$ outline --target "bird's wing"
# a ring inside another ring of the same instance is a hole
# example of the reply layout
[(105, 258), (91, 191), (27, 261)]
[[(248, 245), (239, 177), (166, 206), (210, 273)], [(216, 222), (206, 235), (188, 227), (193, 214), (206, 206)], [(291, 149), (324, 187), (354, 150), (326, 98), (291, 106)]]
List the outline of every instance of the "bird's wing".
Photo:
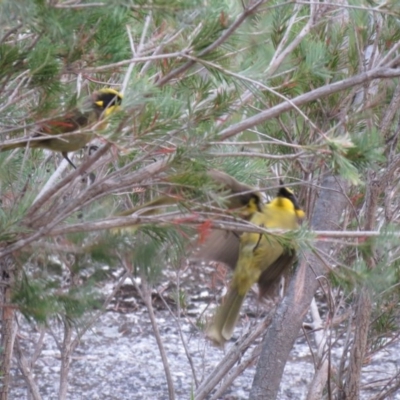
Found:
[(260, 297), (268, 297), (273, 296), (279, 282), (281, 276), (286, 274), (295, 261), (296, 257), (296, 254), (294, 250), (290, 251), (287, 250), (273, 263), (266, 269), (262, 272), (258, 280), (259, 292)]
[(195, 259), (201, 259), (207, 261), (214, 261), (221, 262), (227, 265), (231, 268), (234, 269), (238, 259), (239, 253), (240, 238), (238, 234), (230, 231), (220, 230), (215, 229), (211, 231), (205, 242), (194, 252), (193, 257)]

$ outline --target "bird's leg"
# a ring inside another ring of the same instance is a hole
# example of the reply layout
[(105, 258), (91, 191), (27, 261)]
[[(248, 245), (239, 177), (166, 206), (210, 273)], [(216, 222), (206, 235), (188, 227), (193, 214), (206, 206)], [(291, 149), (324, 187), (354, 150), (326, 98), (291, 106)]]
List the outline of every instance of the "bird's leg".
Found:
[[(69, 159), (68, 154), (67, 152), (63, 152), (61, 153), (63, 156), (74, 169), (78, 169), (77, 168), (71, 160)], [(84, 174), (85, 175), (88, 175), (89, 181), (89, 185), (93, 183), (95, 180), (95, 174), (93, 173), (87, 174), (85, 171)], [(83, 179), (86, 177), (84, 175)]]
[(75, 169), (77, 169), (77, 168), (71, 160), (69, 159), (68, 154), (67, 152), (63, 152), (61, 153), (64, 158), (65, 159), (66, 159), (71, 166)]

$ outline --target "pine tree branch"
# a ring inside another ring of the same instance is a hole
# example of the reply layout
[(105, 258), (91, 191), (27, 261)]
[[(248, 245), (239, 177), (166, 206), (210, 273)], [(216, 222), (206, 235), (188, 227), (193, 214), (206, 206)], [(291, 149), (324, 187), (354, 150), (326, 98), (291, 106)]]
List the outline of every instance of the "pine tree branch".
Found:
[(109, 177), (97, 181), (86, 190), (78, 197), (69, 203), (68, 208), (61, 204), (61, 209), (53, 216), (48, 214), (47, 210), (33, 218), (33, 215), (54, 195), (77, 177), (91, 165), (110, 147), (106, 144), (92, 156), (75, 171), (58, 183), (36, 202), (28, 211), (27, 216), (21, 224), (29, 226), (40, 220), (40, 226), (30, 236), (26, 236), (2, 249), (0, 252), (0, 258), (28, 245), (46, 235), (76, 209), (80, 209), (84, 205), (91, 202), (112, 192), (117, 188), (132, 187), (135, 183), (139, 183), (146, 179), (150, 178), (155, 174), (165, 169), (171, 157), (166, 157), (140, 169), (129, 175), (125, 182), (121, 179), (117, 182), (110, 181)]
[(3, 36), (0, 40), (0, 44), (1, 44), (9, 37), (15, 33), (21, 28), (23, 27), (23, 24), (19, 24), (14, 27), (8, 30)]
[[(240, 25), (262, 5), (266, 0), (258, 0), (252, 5), (244, 10), (243, 12), (229, 28), (214, 42), (197, 54), (197, 58), (203, 57), (211, 52), (217, 48), (222, 44), (238, 29)], [(157, 82), (157, 86), (161, 87), (177, 76), (181, 74), (186, 71), (195, 64), (195, 60), (191, 60), (179, 67), (169, 73)]]
[(51, 4), (51, 7), (59, 9), (77, 9), (90, 8), (95, 7), (95, 8), (99, 7), (103, 7), (107, 6), (107, 3), (100, 2), (86, 3), (78, 3), (74, 2), (70, 4), (68, 3), (70, 2), (63, 2), (65, 3)]
[(371, 298), (366, 288), (362, 288), (361, 291), (357, 297), (356, 309), (354, 314), (355, 322), (355, 329), (353, 342), (349, 359), (349, 363), (346, 376), (346, 382), (344, 386), (344, 391), (339, 395), (339, 400), (357, 400), (360, 398), (361, 378), (361, 371), (366, 353), (367, 347), (367, 338), (372, 307)]
[[(305, 158), (301, 156), (306, 154), (303, 150), (301, 152), (294, 154), (275, 155), (262, 153), (250, 152), (233, 152), (215, 153), (211, 153), (213, 157), (240, 157), (259, 158), (273, 160), (285, 160), (283, 161), (291, 160), (295, 160), (299, 158)], [(311, 158), (314, 155), (310, 155)]]
[(288, 98), (272, 88), (260, 82), (242, 75), (233, 72), (221, 67), (215, 63), (209, 61), (201, 60), (200, 58), (191, 56), (186, 54), (183, 56), (199, 63), (213, 68), (220, 71), (229, 76), (235, 77), (240, 81), (248, 82), (253, 84), (258, 87), (265, 90), (286, 101), (290, 103), (293, 107), (312, 127), (312, 128), (317, 129), (314, 123), (303, 113), (301, 109)]
[(142, 62), (146, 62), (174, 58), (179, 58), (183, 56), (182, 52), (181, 51), (172, 53), (155, 54), (147, 56), (142, 56), (134, 57), (128, 60), (125, 60), (101, 66), (95, 67), (89, 67), (84, 69), (84, 73), (91, 73), (104, 72), (110, 70), (115, 70), (116, 68), (128, 66), (131, 64), (136, 64)]
[(37, 219), (43, 217), (41, 216), (34, 218), (34, 214), (41, 209), (48, 200), (62, 189), (81, 175), (85, 173), (86, 169), (87, 169), (104, 154), (108, 151), (112, 144), (108, 143), (101, 148), (92, 156), (84, 163), (74, 171), (56, 184), (35, 202), (28, 211), (25, 222), (28, 226), (29, 225), (33, 224)]
[(277, 105), (246, 119), (223, 130), (218, 134), (219, 139), (223, 141), (233, 136), (257, 125), (265, 122), (282, 114), (292, 109), (294, 105), (298, 107), (307, 103), (321, 98), (365, 83), (377, 79), (392, 79), (400, 76), (400, 68), (394, 69), (386, 67), (379, 67), (359, 74), (350, 78), (323, 86), (304, 94), (298, 96), (291, 100), (291, 102), (284, 102)]
[[(235, 218), (230, 221), (226, 215), (223, 219), (212, 219), (210, 215), (202, 216), (198, 214), (183, 214), (179, 212), (167, 214), (149, 216), (131, 215), (133, 216), (114, 217), (97, 221), (90, 221), (69, 225), (62, 227), (54, 227), (47, 233), (51, 236), (81, 232), (87, 232), (104, 230), (108, 230), (116, 228), (134, 227), (142, 225), (155, 224), (183, 224), (197, 226), (205, 222), (210, 222), (210, 228), (221, 229), (228, 231), (243, 232), (266, 233), (274, 232), (278, 234), (283, 234), (289, 232), (284, 230), (268, 230), (244, 221), (237, 221)], [(314, 241), (322, 242), (329, 241), (333, 238), (360, 238), (362, 239), (381, 236), (383, 232), (379, 231), (340, 231), (310, 230), (307, 233), (313, 236)], [(400, 237), (400, 232), (389, 232), (395, 237)]]
[(283, 62), (293, 51), (310, 32), (316, 23), (316, 14), (318, 3), (310, 3), (310, 16), (306, 25), (302, 28), (301, 32), (297, 34), (291, 43), (283, 50), (283, 47), (287, 41), (289, 36), (291, 32), (291, 28), (294, 22), (297, 12), (293, 12), (295, 13), (289, 22), (289, 26), (285, 30), (285, 34), (280, 43), (274, 55), (271, 60), (266, 73), (270, 76), (280, 67)]

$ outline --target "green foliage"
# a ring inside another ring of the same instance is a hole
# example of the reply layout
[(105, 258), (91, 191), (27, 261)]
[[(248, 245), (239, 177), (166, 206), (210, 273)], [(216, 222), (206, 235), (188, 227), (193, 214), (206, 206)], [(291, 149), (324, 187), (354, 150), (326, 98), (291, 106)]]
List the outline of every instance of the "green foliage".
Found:
[(15, 72), (21, 71), (25, 68), (22, 65), (21, 60), (24, 60), (25, 57), (18, 46), (12, 46), (6, 43), (0, 45), (0, 78), (1, 82), (4, 78), (6, 78), (12, 68)]
[[(29, 84), (47, 93), (56, 92), (60, 95), (66, 88), (61, 85), (60, 76), (77, 61), (93, 65), (100, 65), (122, 60), (129, 56), (129, 44), (126, 32), (126, 24), (128, 20), (128, 9), (117, 5), (95, 8), (90, 7), (78, 10), (53, 7), (42, 1), (30, 1), (22, 0), (13, 5), (8, 0), (1, 5), (4, 17), (16, 14), (25, 21), (17, 32), (26, 39), (19, 41), (17, 46), (11, 46), (6, 43), (0, 44), (0, 62), (1, 66), (0, 79), (7, 77), (9, 81), (27, 68), (31, 77)], [(6, 27), (12, 28), (8, 23), (4, 23), (0, 35), (8, 32)]]
[[(125, 26), (127, 19), (127, 10), (120, 6), (118, 6), (82, 9), (78, 11), (72, 10), (66, 10), (49, 7), (41, 2), (37, 2), (36, 16), (33, 27), (35, 29), (42, 34), (43, 40), (37, 43), (40, 45), (42, 41), (50, 39), (62, 44), (56, 48), (58, 56), (62, 58), (69, 63), (84, 57), (87, 61), (91, 62), (94, 60), (101, 63), (113, 61), (117, 61), (128, 55), (127, 50), (128, 50)], [(51, 46), (48, 48), (55, 48)]]
[(361, 183), (359, 173), (356, 167), (347, 158), (347, 153), (354, 145), (347, 136), (346, 136), (333, 139), (329, 141), (329, 147), (332, 152), (332, 162), (334, 170), (353, 184), (357, 184)]
[(353, 133), (351, 140), (349, 136), (337, 137), (329, 141), (329, 147), (332, 152), (332, 160), (334, 167), (340, 175), (344, 177), (354, 184), (361, 183), (359, 173), (365, 169), (370, 168), (375, 169), (386, 160), (383, 154), (383, 148), (382, 137), (376, 129), (367, 130), (365, 127), (360, 129), (358, 133)]
[[(371, 352), (379, 351), (387, 345), (395, 333), (399, 330), (398, 321), (398, 312), (397, 307), (399, 295), (399, 284), (400, 270), (398, 261), (392, 262), (393, 253), (398, 251), (396, 243), (398, 239), (393, 235), (393, 231), (388, 230), (380, 237), (373, 241), (368, 242), (361, 248), (361, 252), (364, 257), (373, 257), (378, 262), (372, 269), (367, 267), (366, 263), (359, 257), (352, 265), (347, 264), (349, 268), (336, 268), (331, 280), (334, 285), (339, 285), (344, 289), (345, 293), (349, 293), (351, 300), (354, 289), (367, 288), (373, 297), (374, 307), (373, 306), (369, 335), (369, 344)], [(382, 257), (377, 257), (378, 252)]]
[(286, 31), (286, 28), (289, 21), (293, 14), (293, 5), (286, 4), (286, 5), (280, 7), (276, 7), (271, 14), (271, 19), (266, 21), (262, 20), (264, 26), (265, 21), (272, 25), (271, 39), (273, 44), (276, 49), (280, 43)]
[(12, 296), (12, 301), (18, 308), (21, 313), (29, 320), (34, 320), (40, 323), (47, 323), (51, 318), (58, 317), (65, 318), (69, 320), (73, 320), (81, 317), (87, 310), (99, 307), (100, 303), (92, 291), (90, 287), (80, 286), (82, 287), (72, 287), (65, 290), (61, 290), (54, 286), (53, 282), (46, 279), (38, 279), (32, 280), (25, 275), (15, 284)]
[[(400, 294), (398, 285), (400, 274), (400, 264), (398, 260), (398, 228), (394, 226), (388, 226), (382, 231), (380, 236), (364, 240), (356, 249), (352, 248), (347, 249), (349, 253), (345, 262), (348, 268), (336, 268), (331, 281), (336, 285), (342, 286), (346, 291), (351, 292), (355, 288), (366, 287), (377, 301), (386, 301)], [(373, 260), (373, 267), (367, 264), (368, 259)], [(349, 258), (354, 258), (349, 266)], [(346, 252), (342, 252), (343, 256)]]
[[(325, 43), (315, 40), (304, 40), (299, 47), (299, 52), (304, 59), (304, 61), (302, 64), (302, 69), (297, 71), (297, 73), (302, 75), (302, 80), (320, 79), (322, 84), (322, 81), (330, 79), (332, 75), (330, 70), (326, 68), (327, 61), (329, 60), (327, 50)], [(295, 75), (295, 79), (297, 80)]]
[(364, 129), (357, 135), (352, 136), (353, 147), (350, 147), (347, 153), (347, 158), (358, 168), (374, 168), (386, 160), (383, 153), (384, 147), (383, 138), (377, 130), (378, 129), (374, 128), (370, 130)]
[[(112, 5), (112, 6), (107, 7), (105, 11), (100, 9), (96, 12), (90, 14), (84, 22), (89, 24), (89, 26), (96, 26), (97, 28), (94, 37), (96, 44), (100, 63), (107, 64), (111, 62), (116, 62), (128, 58), (130, 53), (127, 43), (125, 27), (129, 20), (127, 10), (125, 7)], [(82, 49), (85, 51), (88, 49)]]
[(377, 301), (376, 307), (374, 307), (374, 314), (372, 317), (372, 321), (369, 334), (370, 342), (370, 352), (376, 352), (381, 350), (391, 342), (391, 338), (398, 332), (399, 328), (398, 319), (398, 315), (395, 304), (398, 302), (398, 296), (392, 298), (392, 300)]
[(188, 304), (186, 291), (181, 289), (178, 291), (174, 292), (174, 293), (173, 297), (177, 304), (179, 304), (180, 309), (184, 312), (186, 311)]
[(12, 241), (17, 235), (28, 234), (32, 232), (30, 228), (20, 223), (38, 193), (36, 187), (44, 182), (49, 176), (45, 167), (34, 169), (35, 160), (31, 158), (24, 160), (24, 152), (20, 151), (18, 155), (12, 158), (9, 153), (0, 153), (0, 230), (0, 241)]
[[(193, 47), (196, 52), (200, 52), (211, 44), (219, 37), (221, 33), (226, 27), (225, 23), (221, 19), (221, 15), (224, 11), (223, 8), (220, 9), (213, 7), (213, 13), (208, 13), (207, 19), (202, 21), (201, 27), (193, 39)], [(206, 59), (215, 60), (215, 54), (209, 53)]]
[(60, 84), (58, 78), (61, 66), (55, 58), (55, 55), (52, 51), (51, 43), (49, 39), (45, 38), (43, 40), (39, 41), (35, 47), (30, 51), (27, 60), (28, 66), (31, 72), (31, 85), (35, 87), (38, 86), (46, 92), (50, 92), (56, 89), (52, 86), (57, 84), (56, 88), (60, 89)]
[(185, 228), (170, 226), (152, 226), (143, 226), (136, 232), (134, 236), (130, 235), (123, 237), (119, 245), (119, 251), (123, 253), (127, 254), (134, 269), (134, 276), (145, 277), (146, 281), (153, 284), (157, 282), (160, 278), (162, 269), (166, 267), (166, 263), (173, 265), (179, 261), (184, 252), (184, 245), (189, 237), (186, 232)]
[[(262, 180), (266, 179), (267, 175), (265, 172), (266, 168), (266, 161), (258, 158), (251, 158), (244, 156), (236, 156), (232, 157), (220, 158), (216, 160), (214, 159), (212, 164), (215, 169), (221, 170), (233, 176), (238, 180), (257, 187)], [(221, 146), (216, 148), (222, 153), (227, 153), (237, 151), (237, 149), (232, 146)]]
[[(388, 47), (389, 47), (394, 43), (400, 41), (400, 36), (399, 21), (400, 20), (389, 17), (383, 17), (384, 25), (385, 23), (387, 27), (388, 28), (382, 31), (383, 35), (381, 39), (382, 40), (382, 44)], [(393, 5), (395, 4), (394, 2)]]

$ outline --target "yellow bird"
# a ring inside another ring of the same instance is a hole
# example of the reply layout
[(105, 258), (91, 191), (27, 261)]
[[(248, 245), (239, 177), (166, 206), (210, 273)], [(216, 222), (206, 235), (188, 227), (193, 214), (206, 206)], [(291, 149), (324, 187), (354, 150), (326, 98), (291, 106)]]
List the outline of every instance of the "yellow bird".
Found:
[[(68, 157), (68, 152), (76, 151), (82, 148), (93, 139), (94, 134), (90, 127), (107, 117), (112, 113), (119, 109), (123, 97), (121, 93), (111, 88), (104, 88), (95, 92), (83, 102), (82, 107), (74, 109), (63, 116), (46, 122), (37, 127), (37, 132), (32, 136), (24, 138), (24, 140), (16, 143), (0, 144), (0, 151), (2, 152), (24, 147), (45, 149), (60, 152), (67, 161), (75, 168), (75, 166)], [(76, 131), (80, 129), (85, 129), (89, 131), (61, 137), (56, 136)]]
[[(243, 233), (239, 239), (239, 253), (228, 292), (223, 303), (217, 310), (213, 321), (206, 334), (216, 345), (222, 345), (231, 338), (238, 318), (241, 306), (246, 295), (254, 283), (258, 282), (262, 291), (266, 291), (286, 269), (292, 265), (295, 259), (295, 246), (283, 246), (274, 234)], [(299, 228), (298, 221), (304, 217), (304, 213), (299, 206), (293, 192), (286, 188), (280, 188), (277, 197), (263, 207), (262, 211), (253, 213), (250, 219), (251, 223), (267, 229), (274, 229), (293, 230)]]

